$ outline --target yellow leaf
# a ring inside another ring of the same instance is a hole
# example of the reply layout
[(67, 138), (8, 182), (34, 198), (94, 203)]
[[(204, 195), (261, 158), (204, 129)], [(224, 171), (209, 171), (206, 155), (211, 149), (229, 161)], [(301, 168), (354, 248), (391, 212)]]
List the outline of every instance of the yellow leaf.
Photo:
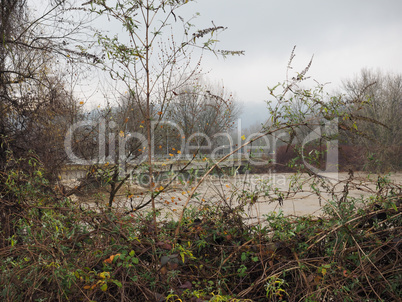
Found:
[(82, 105), (85, 103), (82, 101), (80, 101), (79, 104)]
[(181, 151), (179, 150), (176, 152), (179, 154), (181, 154)]
[(165, 188), (163, 186), (160, 186), (159, 190), (161, 191)]
[(169, 156), (175, 156), (173, 154), (169, 153)]
[(102, 279), (110, 278), (110, 273), (108, 272), (101, 272), (103, 273), (99, 273), (99, 277)]
[(177, 149), (173, 148), (171, 149), (174, 151)]
[(241, 139), (244, 140), (246, 139), (244, 134), (243, 136), (242, 134)]
[(125, 136), (123, 131), (120, 131), (119, 134), (120, 137), (124, 137)]
[(91, 286), (87, 285), (82, 288), (87, 290), (92, 288), (91, 287)]
[(324, 267), (321, 272), (323, 276), (325, 276), (327, 271), (326, 270)]

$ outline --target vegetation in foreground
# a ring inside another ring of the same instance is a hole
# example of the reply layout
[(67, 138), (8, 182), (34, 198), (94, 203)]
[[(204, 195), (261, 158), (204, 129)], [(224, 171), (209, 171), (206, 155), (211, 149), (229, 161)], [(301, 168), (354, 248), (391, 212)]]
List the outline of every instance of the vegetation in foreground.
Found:
[[(153, 122), (158, 122), (159, 150), (172, 156), (183, 152), (177, 148), (178, 140), (168, 136), (172, 131), (167, 125), (171, 119), (180, 125), (184, 113), (192, 122), (181, 125), (188, 133), (173, 136), (180, 139), (198, 131), (211, 136), (223, 130), (230, 130), (238, 112), (231, 96), (227, 97), (224, 91), (215, 92), (193, 78), (199, 74), (200, 61), (193, 65), (189, 56), (194, 49), (210, 50), (221, 55), (240, 55), (243, 51), (215, 51), (216, 33), (226, 29), (213, 23), (211, 27), (199, 30), (174, 12), (191, 1), (139, 1), (122, 1), (115, 7), (108, 6), (105, 1), (89, 1), (78, 8), (56, 0), (43, 15), (31, 20), (26, 0), (1, 1), (0, 33), (5, 47), (0, 48), (0, 298), (6, 301), (342, 301), (396, 301), (401, 295), (401, 187), (393, 185), (386, 177), (378, 178), (376, 191), (366, 200), (351, 198), (348, 187), (354, 186), (353, 175), (344, 183), (343, 193), (337, 196), (331, 187), (315, 174), (310, 190), (320, 198), (323, 193), (333, 194), (323, 217), (285, 217), (280, 213), (270, 213), (257, 225), (251, 225), (245, 218), (248, 206), (257, 201), (253, 192), (238, 191), (238, 206), (230, 207), (207, 200), (197, 207), (188, 206), (200, 183), (224, 158), (212, 166), (191, 191), (178, 221), (163, 217), (155, 206), (154, 197), (162, 191), (152, 186), (154, 176), (151, 138)], [(346, 154), (355, 153), (369, 159), (363, 165), (372, 171), (400, 170), (401, 127), (399, 115), (402, 77), (398, 75), (385, 76), (367, 71), (358, 79), (345, 83), (346, 95), (324, 95), (324, 84), (310, 89), (305, 86), (306, 74), (311, 65), (311, 61), (304, 70), (269, 90), (271, 100), (267, 101), (269, 119), (251, 140), (241, 135), (235, 152), (266, 136), (281, 137), (289, 152), (280, 164), (296, 170), (303, 169), (303, 163), (322, 163), (325, 149), (312, 150), (300, 160), (300, 140), (324, 127), (330, 130), (318, 138), (322, 147), (335, 138), (347, 146)], [(102, 178), (111, 187), (107, 205), (94, 211), (86, 210), (74, 203), (62, 189), (56, 187), (58, 173), (74, 152), (83, 159), (93, 158), (96, 165), (103, 164)], [(123, 215), (113, 208), (114, 196), (130, 175), (120, 176), (119, 165), (109, 165), (102, 150), (109, 150), (108, 159), (123, 166), (132, 158), (148, 157), (144, 171), (149, 175), (151, 212), (138, 211), (147, 205), (133, 205), (131, 213)], [(109, 73), (119, 91), (118, 110), (109, 106), (92, 117), (81, 108), (85, 101), (74, 97), (74, 88), (91, 65)], [(87, 24), (77, 13), (102, 15), (120, 22), (131, 42), (125, 45), (116, 38), (103, 35), (102, 31), (86, 32)], [(286, 202), (286, 194), (266, 183), (263, 191), (273, 195), (272, 202)], [(184, 35), (171, 36), (170, 25), (180, 20)], [(143, 140), (124, 146), (129, 132), (141, 134)], [(73, 135), (66, 132), (78, 122), (87, 124)], [(101, 146), (95, 143), (107, 135), (111, 141)], [(292, 190), (299, 191), (296, 174)], [(155, 68), (149, 68), (153, 63), (152, 57), (159, 58)], [(74, 11), (74, 23), (66, 14)], [(66, 147), (66, 137), (70, 137), (71, 145)], [(292, 50), (288, 70), (295, 55)], [(353, 153), (352, 145), (361, 150)]]
[(106, 207), (97, 211), (87, 211), (74, 204), (67, 198), (61, 197), (43, 176), (43, 171), (38, 160), (32, 158), (26, 161), (9, 161), (14, 168), (1, 175), (4, 186), (0, 200), (2, 228), (0, 242), (1, 271), (0, 276), (1, 300), (8, 301), (301, 301), (397, 301), (402, 294), (401, 187), (393, 184), (385, 177), (378, 177), (376, 194), (365, 200), (352, 198), (347, 193), (353, 179), (352, 175), (346, 182), (342, 197), (326, 204), (324, 216), (285, 217), (281, 212), (267, 214), (259, 225), (250, 225), (244, 218), (245, 206), (231, 208), (206, 203), (198, 208), (188, 208), (181, 223), (179, 235), (175, 236), (178, 222), (160, 216), (155, 230), (152, 213), (140, 212), (129, 215), (120, 214)]

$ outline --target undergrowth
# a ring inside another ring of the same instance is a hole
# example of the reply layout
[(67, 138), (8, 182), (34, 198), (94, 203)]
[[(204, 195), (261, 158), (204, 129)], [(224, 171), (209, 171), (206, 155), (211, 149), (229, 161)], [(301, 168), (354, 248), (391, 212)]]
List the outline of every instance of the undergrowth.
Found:
[(366, 199), (356, 199), (345, 194), (343, 199), (327, 202), (322, 217), (306, 216), (300, 217), (284, 216), (282, 212), (268, 213), (260, 224), (251, 225), (244, 220), (242, 210), (218, 205), (204, 205), (187, 209), (178, 236), (174, 237), (177, 221), (160, 216), (156, 231), (152, 222), (152, 214), (140, 211), (125, 215), (105, 207), (94, 211), (83, 209), (61, 194), (45, 180), (40, 163), (33, 158), (27, 161), (11, 161), (7, 171), (2, 172), (0, 199), (1, 222), (0, 245), (0, 300), (7, 301), (277, 301), (397, 301), (402, 295), (401, 187), (392, 184), (386, 177), (378, 179), (376, 194)]

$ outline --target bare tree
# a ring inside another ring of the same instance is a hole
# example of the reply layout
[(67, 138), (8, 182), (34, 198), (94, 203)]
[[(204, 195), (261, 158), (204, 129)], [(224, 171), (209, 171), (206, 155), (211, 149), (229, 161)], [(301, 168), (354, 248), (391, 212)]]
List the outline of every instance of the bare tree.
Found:
[[(78, 109), (76, 102), (71, 90), (67, 89), (66, 73), (61, 72), (61, 66), (66, 66), (76, 60), (97, 59), (82, 49), (78, 51), (74, 44), (77, 40), (84, 23), (79, 20), (75, 21), (63, 19), (66, 13), (71, 10), (66, 1), (49, 1), (47, 8), (40, 16), (34, 17), (26, 0), (1, 0), (0, 36), (2, 43), (0, 50), (0, 146), (6, 139), (8, 148), (14, 152), (16, 157), (25, 156), (29, 150), (33, 150), (45, 160), (50, 171), (55, 172), (57, 163), (58, 168), (66, 157), (62, 150), (62, 139), (64, 135), (67, 123), (71, 123)], [(1, 157), (1, 166), (5, 161), (5, 157)]]
[(356, 131), (351, 133), (347, 136), (349, 142), (357, 145), (364, 146), (368, 153), (369, 163), (373, 164), (372, 168), (381, 169), (400, 169), (401, 159), (402, 135), (400, 116), (402, 115), (402, 74), (383, 74), (382, 72), (363, 69), (358, 77), (343, 81), (343, 89), (354, 111), (360, 110), (359, 115), (360, 119), (356, 124)]
[[(187, 144), (202, 146), (204, 141), (203, 137), (208, 136), (212, 141), (215, 134), (231, 131), (241, 111), (240, 105), (235, 100), (232, 94), (227, 93), (222, 85), (208, 85), (201, 81), (193, 83), (195, 85), (187, 85), (176, 92), (165, 115), (166, 120), (173, 121), (179, 127), (183, 129), (184, 135), (187, 140), (191, 140), (192, 135), (194, 135), (193, 141), (187, 141)], [(212, 150), (203, 150), (204, 153), (208, 153)]]

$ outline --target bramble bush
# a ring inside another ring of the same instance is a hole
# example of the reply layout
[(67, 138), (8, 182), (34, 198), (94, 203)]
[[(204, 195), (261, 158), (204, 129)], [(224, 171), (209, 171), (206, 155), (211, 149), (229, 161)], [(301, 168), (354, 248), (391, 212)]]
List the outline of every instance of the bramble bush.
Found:
[[(3, 301), (211, 301), (318, 301), (326, 300), (343, 301), (395, 301), (402, 295), (401, 256), (401, 187), (393, 184), (386, 176), (378, 178), (375, 194), (368, 198), (352, 198), (345, 193), (339, 200), (335, 198), (324, 206), (324, 213), (321, 217), (307, 216), (296, 217), (283, 215), (280, 211), (267, 214), (262, 223), (253, 225), (248, 223), (241, 208), (232, 209), (223, 204), (212, 205), (207, 203), (198, 207), (189, 207), (185, 212), (179, 236), (174, 237), (178, 221), (159, 216), (158, 228), (155, 233), (152, 212), (139, 212), (126, 215), (101, 207), (95, 211), (84, 209), (62, 196), (44, 179), (40, 162), (33, 158), (27, 161), (31, 173), (19, 168), (24, 161), (13, 160), (13, 168), (2, 174), (1, 209), (1, 251), (0, 296)], [(349, 177), (344, 186), (353, 186), (353, 177)]]

